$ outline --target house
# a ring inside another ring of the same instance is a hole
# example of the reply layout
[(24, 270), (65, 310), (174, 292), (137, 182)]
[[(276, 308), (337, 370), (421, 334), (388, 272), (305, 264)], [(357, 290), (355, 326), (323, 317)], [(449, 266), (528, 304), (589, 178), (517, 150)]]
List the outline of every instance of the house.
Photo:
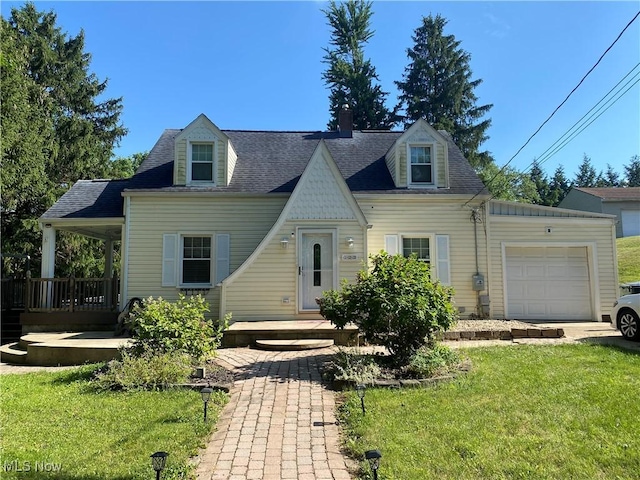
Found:
[(63, 229), (106, 240), (105, 271), (111, 273), (113, 242), (121, 241), (120, 305), (134, 297), (161, 296), (172, 301), (182, 292), (204, 294), (217, 318), (231, 311), (234, 321), (320, 319), (316, 300), (325, 290), (339, 287), (342, 280), (353, 281), (371, 254), (384, 250), (391, 254), (414, 255), (430, 265), (433, 277), (455, 289), (455, 302), (462, 316), (556, 320), (600, 320), (608, 314), (617, 292), (614, 216), (491, 200), (486, 189), (449, 135), (420, 120), (404, 131), (351, 131), (348, 109), (343, 111), (340, 132), (297, 132), (222, 130), (203, 114), (181, 130), (165, 130), (133, 178), (124, 181), (84, 180), (77, 182), (40, 220), (43, 227), (43, 277), (54, 277), (55, 231)]
[(616, 238), (640, 235), (640, 187), (590, 188), (583, 188), (573, 187), (564, 199), (560, 202), (559, 207), (563, 208), (616, 215)]

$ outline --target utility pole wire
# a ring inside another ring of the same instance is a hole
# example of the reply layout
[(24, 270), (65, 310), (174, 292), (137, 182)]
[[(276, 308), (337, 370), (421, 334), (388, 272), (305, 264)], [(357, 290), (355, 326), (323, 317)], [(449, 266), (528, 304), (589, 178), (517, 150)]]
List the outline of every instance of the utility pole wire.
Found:
[[(560, 137), (522, 171), (522, 173), (526, 173), (536, 162), (540, 165), (545, 162), (572, 140), (580, 133), (584, 130), (583, 125), (588, 121), (611, 101), (615, 96), (638, 76), (640, 72), (635, 73), (633, 77), (614, 94), (584, 122), (583, 121), (593, 111), (630, 75), (640, 64), (638, 63), (613, 87), (587, 112), (577, 121)], [(611, 105), (607, 106), (606, 110), (620, 99), (620, 97), (627, 93), (629, 89), (627, 89), (621, 96), (615, 99)], [(579, 132), (571, 132), (576, 127), (580, 128)], [(555, 148), (562, 143), (561, 147), (557, 149)], [(639, 81), (635, 81), (631, 87), (632, 87)], [(568, 136), (572, 138), (565, 139)], [(589, 125), (594, 122), (592, 120)]]
[[(597, 61), (582, 78), (576, 86), (571, 91), (567, 96), (555, 109), (549, 116), (528, 139), (509, 160), (486, 184), (486, 188), (498, 177), (515, 158), (520, 153), (555, 114), (568, 100), (590, 74), (599, 64), (606, 55), (618, 41), (624, 33), (630, 26), (640, 15), (640, 11), (638, 11), (634, 17), (627, 24), (609, 47), (604, 52)], [(467, 205), (477, 197), (485, 188), (483, 188), (476, 193), (473, 197), (466, 202), (463, 206)]]

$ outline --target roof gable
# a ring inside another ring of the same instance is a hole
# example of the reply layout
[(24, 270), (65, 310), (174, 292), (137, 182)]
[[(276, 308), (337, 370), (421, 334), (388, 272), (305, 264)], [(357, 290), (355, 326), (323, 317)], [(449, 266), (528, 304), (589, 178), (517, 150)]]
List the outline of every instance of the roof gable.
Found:
[(338, 220), (358, 220), (361, 225), (366, 225), (366, 220), (363, 214), (349, 189), (329, 151), (323, 139), (318, 144), (306, 168), (296, 186), (284, 210), (283, 215), (287, 220), (323, 220), (327, 219)]

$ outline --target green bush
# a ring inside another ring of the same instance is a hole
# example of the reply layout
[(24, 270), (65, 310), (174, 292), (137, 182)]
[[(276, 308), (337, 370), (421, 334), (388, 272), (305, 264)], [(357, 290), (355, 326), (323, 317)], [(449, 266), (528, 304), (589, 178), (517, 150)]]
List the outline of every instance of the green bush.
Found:
[(440, 343), (434, 343), (436, 344), (420, 347), (410, 360), (407, 366), (407, 372), (413, 376), (421, 378), (426, 378), (447, 373), (454, 367), (460, 364), (461, 359), (457, 353), (447, 346)]
[(134, 339), (133, 349), (134, 353), (141, 354), (148, 351), (163, 353), (184, 352), (198, 361), (212, 356), (220, 344), (223, 332), (228, 325), (229, 315), (217, 326), (205, 318), (205, 313), (209, 311), (209, 305), (201, 295), (193, 296), (187, 299), (183, 294), (175, 303), (168, 302), (160, 297), (156, 299), (150, 297), (144, 300), (142, 305), (135, 306), (132, 312), (132, 335)]
[(453, 290), (430, 280), (429, 266), (413, 257), (408, 258), (398, 255), (389, 256), (385, 252), (371, 257), (372, 265), (371, 271), (364, 270), (359, 273), (355, 284), (343, 283), (340, 291), (327, 291), (319, 301), (321, 315), (339, 328), (343, 328), (347, 323), (353, 323), (359, 328), (366, 341), (384, 345), (389, 351), (398, 365), (405, 365), (417, 350), (423, 345), (434, 342), (437, 333), (448, 329), (457, 321), (457, 313), (452, 303)]
[(352, 352), (340, 349), (324, 367), (324, 372), (329, 380), (345, 380), (363, 384), (370, 384), (381, 376), (381, 369), (376, 362), (373, 355), (365, 355), (359, 352)]
[(95, 384), (99, 390), (135, 390), (139, 389), (152, 390), (160, 389), (172, 384), (185, 383), (189, 377), (193, 369), (191, 356), (186, 353), (172, 352), (159, 353), (147, 350), (138, 354), (126, 349), (122, 349), (120, 360), (113, 360), (108, 363), (105, 371), (97, 374)]

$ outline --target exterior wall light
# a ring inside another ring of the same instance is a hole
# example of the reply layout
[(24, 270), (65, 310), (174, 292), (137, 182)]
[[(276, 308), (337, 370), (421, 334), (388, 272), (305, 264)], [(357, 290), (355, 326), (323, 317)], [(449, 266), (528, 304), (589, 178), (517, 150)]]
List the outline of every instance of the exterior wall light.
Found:
[(286, 250), (288, 248), (289, 240), (285, 237), (283, 238), (282, 238), (280, 242), (281, 248)]
[(156, 452), (150, 456), (152, 461), (152, 466), (156, 474), (156, 480), (160, 480), (161, 471), (165, 468), (167, 458), (169, 454), (166, 452), (158, 451), (160, 452)]
[(349, 248), (353, 248), (354, 246), (354, 241), (353, 237), (347, 237), (346, 240), (346, 244)]

